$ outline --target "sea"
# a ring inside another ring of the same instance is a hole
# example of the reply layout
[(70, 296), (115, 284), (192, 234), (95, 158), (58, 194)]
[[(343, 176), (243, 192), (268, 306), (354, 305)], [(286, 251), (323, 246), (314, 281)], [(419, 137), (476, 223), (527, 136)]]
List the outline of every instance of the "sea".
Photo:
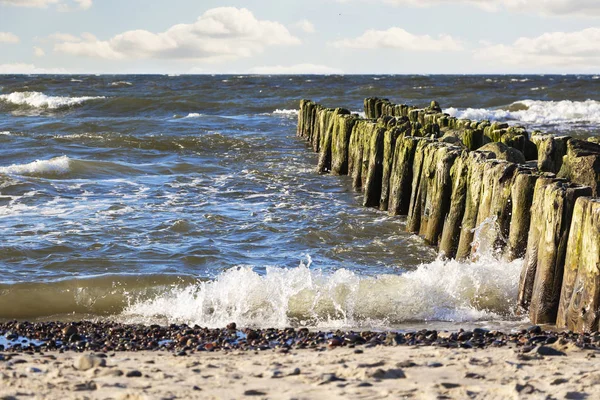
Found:
[(405, 232), (406, 219), (361, 206), (362, 195), (353, 191), (350, 177), (316, 174), (317, 157), (296, 133), (299, 99), (308, 98), (330, 107), (342, 106), (361, 115), (364, 97), (376, 96), (421, 107), (436, 99), (448, 114), (462, 118), (502, 121), (549, 133), (582, 137), (600, 135), (600, 78), (592, 75), (497, 75), (493, 76), (399, 75), (258, 76), (245, 75), (0, 75), (0, 320), (107, 320), (128, 323), (186, 324), (217, 328), (232, 322), (249, 327), (307, 327), (311, 329), (414, 329), (425, 327), (452, 329), (461, 326), (517, 327), (528, 322), (514, 310), (522, 261), (505, 262), (491, 249), (480, 248), (473, 262), (443, 260), (419, 237)]

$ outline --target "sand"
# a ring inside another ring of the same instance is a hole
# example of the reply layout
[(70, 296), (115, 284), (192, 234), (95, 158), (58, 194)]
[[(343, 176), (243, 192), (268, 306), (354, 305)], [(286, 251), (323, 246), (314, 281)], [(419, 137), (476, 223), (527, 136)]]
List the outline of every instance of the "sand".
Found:
[(219, 399), (261, 398), (270, 399), (376, 399), (380, 398), (451, 399), (500, 399), (513, 398), (550, 399), (600, 399), (600, 371), (596, 351), (582, 350), (572, 346), (559, 349), (566, 352), (567, 356), (541, 356), (534, 350), (525, 354), (514, 348), (458, 349), (400, 346), (395, 347), (349, 348), (310, 350), (292, 350), (287, 353), (270, 350), (265, 351), (201, 352), (180, 357), (165, 351), (118, 352), (99, 358), (88, 353), (64, 352), (48, 352), (44, 354), (4, 353), (0, 357), (0, 399)]

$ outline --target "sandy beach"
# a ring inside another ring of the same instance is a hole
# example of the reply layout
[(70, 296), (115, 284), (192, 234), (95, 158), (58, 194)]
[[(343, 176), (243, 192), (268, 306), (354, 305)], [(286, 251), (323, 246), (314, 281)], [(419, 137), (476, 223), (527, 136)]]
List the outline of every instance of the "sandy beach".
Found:
[[(527, 353), (518, 348), (454, 349), (409, 346), (358, 348), (324, 348), (286, 351), (282, 350), (213, 352), (201, 352), (179, 356), (166, 351), (121, 352), (105, 354), (67, 352), (25, 353), (1, 353), (0, 358), (0, 399), (173, 399), (177, 398), (218, 399), (260, 398), (271, 399), (364, 399), (389, 398), (442, 399), (504, 399), (508, 398), (555, 399), (591, 399), (600, 397), (600, 379), (596, 351), (579, 349), (572, 344), (561, 346), (555, 345), (536, 347)], [(565, 355), (548, 355), (553, 349)]]

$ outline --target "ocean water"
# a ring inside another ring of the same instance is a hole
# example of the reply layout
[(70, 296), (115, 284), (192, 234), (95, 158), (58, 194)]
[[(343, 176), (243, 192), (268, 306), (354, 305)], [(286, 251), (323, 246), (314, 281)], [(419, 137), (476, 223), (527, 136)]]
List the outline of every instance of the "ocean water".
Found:
[(151, 323), (186, 323), (219, 328), (234, 320), (241, 326), (268, 327), (307, 326), (312, 328), (401, 329), (418, 326), (452, 327), (467, 324), (510, 326), (525, 322), (513, 313), (521, 262), (504, 263), (483, 246), (476, 262), (442, 261), (419, 237), (405, 233), (405, 219), (362, 207), (360, 194), (353, 192), (349, 178), (315, 174), (317, 156), (295, 135), (299, 99), (304, 98), (362, 113), (362, 99), (373, 95), (399, 102), (423, 106), (436, 99), (449, 114), (465, 118), (502, 120), (547, 132), (585, 137), (600, 133), (600, 79), (596, 76), (81, 76), (0, 76), (0, 319), (65, 320), (86, 318)]

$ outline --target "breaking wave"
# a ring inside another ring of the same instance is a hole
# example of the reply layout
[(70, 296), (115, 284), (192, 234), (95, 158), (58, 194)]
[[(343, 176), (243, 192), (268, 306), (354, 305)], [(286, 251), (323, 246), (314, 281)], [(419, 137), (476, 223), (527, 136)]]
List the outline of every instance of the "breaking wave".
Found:
[(262, 276), (250, 267), (237, 267), (224, 272), (214, 280), (172, 289), (152, 299), (135, 302), (126, 308), (119, 318), (127, 322), (162, 323), (185, 323), (211, 327), (221, 327), (232, 321), (242, 326), (267, 327), (306, 326), (328, 328), (345, 328), (368, 327), (390, 328), (402, 323), (420, 321), (437, 321), (470, 322), (512, 317), (522, 262), (519, 260), (509, 263), (482, 256), (478, 261), (470, 263), (438, 260), (399, 275), (360, 276), (344, 268), (331, 273), (310, 269), (310, 262), (291, 269), (269, 267)]
[(511, 104), (507, 107), (497, 109), (473, 108), (462, 109), (452, 108), (446, 109), (445, 112), (455, 117), (463, 119), (480, 120), (505, 121), (516, 121), (535, 124), (558, 124), (581, 123), (600, 123), (600, 102), (595, 100), (577, 101), (564, 100), (560, 101), (522, 100)]
[(5, 174), (40, 176), (49, 175), (63, 175), (69, 172), (70, 159), (66, 156), (62, 156), (46, 160), (38, 160), (25, 164), (15, 164), (4, 167), (0, 167), (0, 173)]
[(14, 93), (0, 95), (0, 101), (9, 104), (21, 106), (25, 106), (35, 108), (58, 109), (71, 107), (79, 105), (91, 100), (104, 99), (104, 96), (100, 96), (92, 97), (88, 96), (80, 97), (54, 96), (49, 96), (39, 92), (12, 92)]

